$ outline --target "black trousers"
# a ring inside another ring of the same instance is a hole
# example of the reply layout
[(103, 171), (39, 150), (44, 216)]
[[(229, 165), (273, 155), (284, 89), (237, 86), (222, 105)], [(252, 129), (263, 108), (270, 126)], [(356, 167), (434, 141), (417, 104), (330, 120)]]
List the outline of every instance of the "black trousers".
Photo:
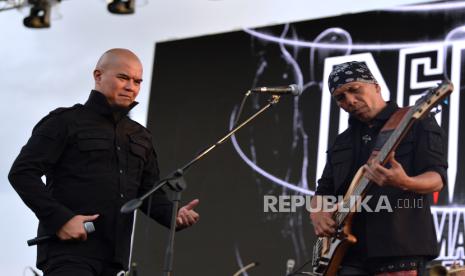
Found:
[(64, 255), (55, 257), (49, 259), (45, 265), (43, 271), (45, 276), (115, 276), (119, 274), (123, 269), (120, 264), (112, 263), (97, 259), (89, 258), (78, 256)]

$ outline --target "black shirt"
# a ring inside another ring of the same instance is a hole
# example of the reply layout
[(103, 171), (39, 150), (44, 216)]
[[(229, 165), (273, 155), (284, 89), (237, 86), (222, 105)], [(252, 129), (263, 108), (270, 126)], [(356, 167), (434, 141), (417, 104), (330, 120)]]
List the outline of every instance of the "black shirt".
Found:
[[(356, 255), (362, 259), (380, 257), (401, 256), (425, 256), (432, 257), (437, 256), (438, 252), (435, 231), (427, 195), (403, 190), (391, 186), (381, 187), (373, 184), (366, 194), (373, 197), (369, 203), (370, 207), (375, 208), (380, 196), (387, 196), (394, 212), (383, 211), (379, 213), (355, 213), (353, 228), (354, 234), (359, 240), (358, 244), (351, 249), (353, 253), (345, 256), (352, 256)], [(398, 108), (395, 103), (390, 103), (370, 122), (370, 126), (353, 118), (349, 118), (349, 128), (338, 136), (333, 144), (327, 152), (327, 162), (322, 176), (319, 180), (316, 195), (344, 195), (348, 188), (357, 170), (366, 163), (373, 148), (378, 134), (382, 127)], [(408, 176), (414, 176), (430, 171), (436, 171), (441, 175), (444, 185), (447, 185), (447, 162), (445, 158), (444, 133), (432, 116), (427, 117), (415, 123), (399, 145), (395, 154), (395, 158), (403, 167)], [(414, 208), (398, 208), (397, 203), (406, 200), (411, 204), (422, 202), (423, 206)]]
[[(88, 235), (88, 240), (83, 242), (70, 242), (54, 241), (38, 246), (38, 268), (50, 257), (65, 254), (92, 257), (107, 261), (120, 263), (124, 268), (128, 266), (133, 219), (133, 215), (122, 215), (119, 210), (124, 203), (148, 191), (159, 178), (159, 172), (156, 155), (152, 145), (152, 137), (147, 129), (129, 118), (127, 114), (136, 103), (126, 109), (115, 109), (110, 106), (103, 94), (94, 90), (85, 105), (78, 104), (70, 108), (60, 108), (53, 111), (35, 126), (31, 136), (14, 163), (9, 174), (10, 182), (25, 203), (35, 214), (39, 220), (38, 235), (54, 234), (70, 219), (76, 215), (100, 215), (94, 223), (96, 231)], [(166, 197), (163, 191), (154, 195), (151, 211), (149, 215), (165, 226), (169, 226), (172, 204)], [(41, 179), (42, 175), (46, 175), (46, 186)], [(146, 210), (147, 206), (143, 205), (142, 210)]]

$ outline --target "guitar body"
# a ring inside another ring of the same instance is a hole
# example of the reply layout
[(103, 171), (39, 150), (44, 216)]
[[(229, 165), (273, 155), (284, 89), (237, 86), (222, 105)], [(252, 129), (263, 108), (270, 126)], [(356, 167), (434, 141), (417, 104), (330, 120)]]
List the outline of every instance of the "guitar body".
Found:
[[(336, 235), (333, 237), (324, 237), (318, 238), (313, 250), (313, 271), (314, 275), (320, 275), (331, 276), (336, 275), (345, 254), (349, 247), (357, 242), (357, 238), (351, 234), (351, 230), (352, 220), (354, 213), (350, 213), (343, 224), (338, 226)], [(363, 175), (363, 170), (360, 168), (357, 172), (349, 187), (349, 188), (344, 197), (346, 199), (352, 195)]]
[[(313, 274), (318, 275), (333, 276), (337, 274), (340, 265), (346, 252), (350, 246), (356, 243), (356, 237), (343, 231), (350, 231), (349, 227), (344, 227), (339, 237), (330, 237), (319, 238), (315, 246), (314, 245)], [(324, 245), (319, 249), (318, 244)]]

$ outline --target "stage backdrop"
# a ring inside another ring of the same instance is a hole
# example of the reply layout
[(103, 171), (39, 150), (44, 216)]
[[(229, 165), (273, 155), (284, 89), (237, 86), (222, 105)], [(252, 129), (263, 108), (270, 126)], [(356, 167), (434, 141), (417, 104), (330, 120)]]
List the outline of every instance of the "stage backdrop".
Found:
[[(179, 276), (196, 275), (231, 275), (241, 267), (255, 261), (259, 266), (250, 270), (248, 275), (285, 275), (286, 265), (290, 259), (295, 260), (296, 267), (310, 259), (315, 236), (304, 207), (288, 213), (263, 212), (264, 195), (311, 195), (325, 163), (325, 151), (336, 135), (347, 127), (347, 117), (338, 111), (327, 90), (326, 80), (333, 64), (354, 60), (365, 61), (380, 82), (385, 100), (395, 101), (401, 106), (411, 105), (425, 89), (444, 79), (452, 79), (456, 90), (441, 107), (442, 111), (436, 118), (448, 135), (449, 184), (431, 198), (434, 206), (432, 210), (441, 251), (438, 261), (464, 260), (464, 230), (465, 204), (464, 145), (464, 99), (461, 95), (464, 81), (465, 27), (465, 9), (462, 1), (363, 13), (188, 39), (158, 43), (156, 47), (149, 112), (148, 125), (153, 134), (163, 176), (183, 165), (206, 146), (214, 142), (230, 129), (243, 95), (251, 87), (297, 84), (304, 90), (300, 97), (283, 96), (279, 103), (191, 168), (186, 177), (188, 188), (183, 194), (184, 203), (199, 197), (201, 221), (192, 228), (177, 233), (175, 259), (175, 274)], [(133, 253), (139, 275), (156, 275), (161, 269), (167, 231), (139, 216)], [(242, 119), (256, 111), (267, 102), (269, 96), (253, 94), (245, 105)]]

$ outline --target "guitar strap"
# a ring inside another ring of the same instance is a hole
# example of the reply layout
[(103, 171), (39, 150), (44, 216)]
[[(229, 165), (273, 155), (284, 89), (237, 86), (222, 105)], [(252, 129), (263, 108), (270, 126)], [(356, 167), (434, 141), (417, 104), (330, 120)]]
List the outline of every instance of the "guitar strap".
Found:
[(377, 137), (373, 150), (369, 159), (370, 160), (375, 157), (386, 142), (389, 138), (393, 131), (397, 128), (403, 117), (404, 117), (411, 107), (406, 107), (402, 108), (399, 108), (389, 119), (384, 125), (382, 129), (380, 131)]

